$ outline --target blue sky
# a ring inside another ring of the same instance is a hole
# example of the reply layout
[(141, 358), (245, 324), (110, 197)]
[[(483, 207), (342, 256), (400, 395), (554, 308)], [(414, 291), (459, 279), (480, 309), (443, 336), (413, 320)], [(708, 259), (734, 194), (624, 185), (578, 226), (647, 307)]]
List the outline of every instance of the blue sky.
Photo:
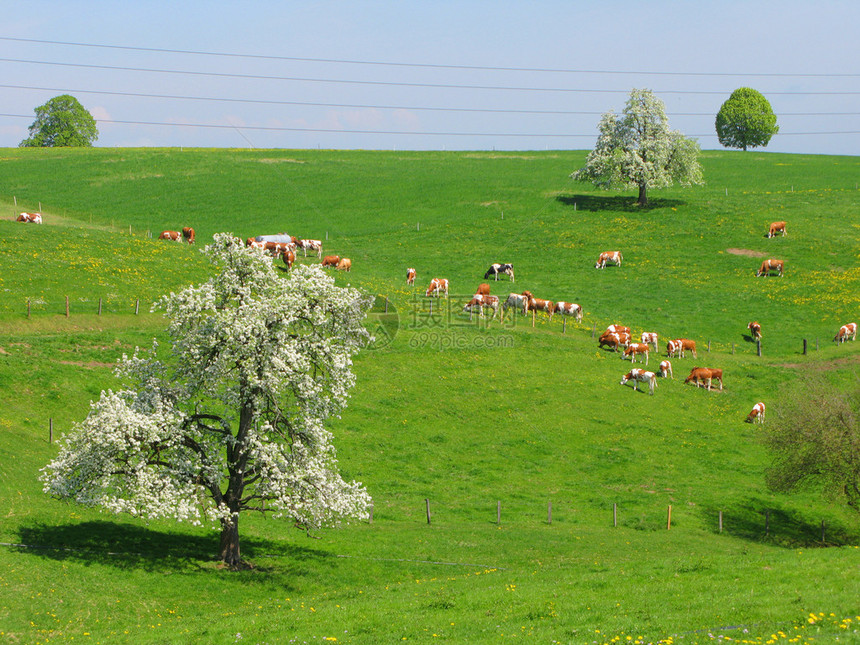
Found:
[(439, 149), (592, 149), (601, 112), (621, 110), (631, 88), (650, 88), (665, 102), (671, 127), (698, 139), (703, 149), (720, 149), (714, 130), (714, 116), (733, 90), (744, 85), (761, 91), (772, 104), (782, 131), (769, 144), (767, 151), (857, 155), (860, 150), (860, 4), (854, 0), (838, 2), (673, 2), (669, 1), (395, 2), (116, 2), (37, 1), (4, 3), (0, 39), (0, 147), (14, 147), (26, 136), (35, 108), (57, 94), (72, 93), (99, 120), (99, 146), (187, 146), (284, 148)]

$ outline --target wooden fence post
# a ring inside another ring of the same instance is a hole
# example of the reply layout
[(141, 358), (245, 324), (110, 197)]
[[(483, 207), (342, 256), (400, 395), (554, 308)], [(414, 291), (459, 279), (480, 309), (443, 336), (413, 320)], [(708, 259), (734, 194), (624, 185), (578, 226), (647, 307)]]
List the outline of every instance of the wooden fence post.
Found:
[(369, 524), (373, 524), (374, 514), (374, 505), (372, 504), (370, 505), (369, 514)]
[(732, 343), (732, 355), (736, 354), (735, 353), (735, 343)]
[(425, 498), (426, 513), (427, 525), (431, 524), (431, 520), (430, 505), (429, 498)]
[(667, 529), (668, 531), (671, 527), (671, 522), (672, 506), (668, 504), (667, 521)]
[(384, 313), (388, 313), (389, 300), (388, 296), (386, 296), (385, 305), (385, 309)]
[(501, 513), (501, 502), (497, 500), (497, 525), (500, 525)]
[(617, 503), (613, 503), (613, 526), (617, 528)]
[(136, 299), (135, 308), (135, 315), (138, 315), (139, 311), (139, 299), (140, 298)]
[(719, 512), (719, 533), (722, 533), (723, 529), (723, 512), (721, 509)]
[(596, 327), (596, 323), (593, 323), (591, 338), (594, 339), (595, 337)]
[(822, 543), (825, 543), (825, 520), (821, 520), (821, 539)]
[(707, 347), (707, 352), (710, 353), (711, 349), (711, 342), (712, 341), (708, 340)]
[(98, 304), (98, 314), (99, 316), (102, 315), (102, 299), (100, 296)]
[(51, 444), (53, 439), (53, 419), (49, 417), (49, 444)]
[(807, 355), (807, 339), (804, 338), (803, 341), (803, 355)]
[(761, 340), (757, 340), (757, 356), (761, 357), (762, 355), (762, 349)]

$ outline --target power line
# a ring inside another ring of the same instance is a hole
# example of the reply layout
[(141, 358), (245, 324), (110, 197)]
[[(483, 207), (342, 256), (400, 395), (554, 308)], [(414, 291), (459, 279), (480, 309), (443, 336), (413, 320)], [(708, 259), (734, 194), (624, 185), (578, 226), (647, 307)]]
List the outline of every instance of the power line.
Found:
[(7, 37), (0, 36), (0, 40), (31, 43), (145, 52), (239, 58), (249, 59), (378, 66), (485, 71), (537, 72), (546, 73), (621, 75), (724, 77), (729, 76), (752, 77), (817, 77), (821, 78), (834, 77), (859, 77), (860, 73), (756, 73), (708, 72), (669, 72), (634, 70), (616, 70), (515, 67), (442, 64), (412, 63), (347, 59), (337, 59), (298, 57), (190, 50), (129, 46)]
[[(386, 130), (355, 130), (349, 129), (246, 125), (163, 122), (137, 121), (106, 119), (95, 119), (98, 123), (124, 125), (136, 125), (182, 127), (281, 132), (306, 132), (348, 134), (428, 136), (464, 136), (487, 137), (529, 137), (574, 138), (579, 137), (596, 138), (599, 134), (545, 133), (473, 132), (447, 132), (431, 131), (427, 132)], [(785, 132), (779, 131), (779, 136), (847, 135), (854, 134), (860, 134), (860, 131), (798, 132)], [(0, 114), (1, 117), (33, 119), (32, 115)], [(716, 137), (715, 133), (684, 135), (693, 138)]]
[[(452, 112), (496, 113), (505, 114), (572, 115), (601, 116), (603, 112), (591, 111), (478, 108), (414, 106), (367, 104), (332, 103), (262, 99), (253, 99), (221, 97), (174, 95), (111, 91), (0, 84), (0, 88), (58, 92), (81, 94), (93, 94), (124, 97), (242, 103), (248, 103), (270, 105), (286, 105), (312, 107), (352, 108)], [(804, 112), (792, 113), (780, 112), (778, 116), (859, 116), (860, 112)], [(698, 113), (681, 113), (671, 112), (670, 116), (714, 116), (714, 112)]]
[[(98, 69), (114, 71), (155, 73), (260, 80), (383, 86), (428, 88), (435, 89), (457, 89), (536, 92), (591, 93), (629, 93), (629, 89), (596, 89), (537, 87), (495, 86), (447, 84), (346, 79), (328, 79), (304, 77), (278, 76), (185, 70), (175, 70), (75, 63), (5, 58), (0, 58), (0, 62), (6, 62), (89, 69)], [(768, 95), (805, 96), (811, 95), (820, 96), (833, 96), (860, 95), (860, 91), (854, 92), (774, 92), (768, 91)], [(727, 95), (729, 91), (669, 90), (654, 90), (654, 94), (697, 95)]]

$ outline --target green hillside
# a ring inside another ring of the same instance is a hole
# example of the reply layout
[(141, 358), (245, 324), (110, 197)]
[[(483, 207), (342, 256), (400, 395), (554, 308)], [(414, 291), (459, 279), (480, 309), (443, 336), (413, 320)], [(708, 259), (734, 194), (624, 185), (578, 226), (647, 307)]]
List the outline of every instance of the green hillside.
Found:
[[(839, 326), (860, 317), (860, 223), (857, 182), (860, 158), (717, 152), (702, 153), (707, 186), (654, 192), (649, 209), (634, 207), (635, 195), (601, 192), (567, 177), (584, 162), (585, 152), (410, 152), (97, 149), (83, 150), (3, 150), (0, 216), (0, 498), (6, 511), (0, 527), (0, 642), (420, 642), (712, 642), (860, 642), (859, 517), (813, 490), (792, 497), (769, 492), (762, 478), (769, 459), (745, 415), (761, 399), (772, 411), (799, 378), (813, 372), (840, 388), (857, 387), (860, 344), (831, 342)], [(205, 279), (209, 268), (200, 250), (218, 230), (241, 236), (281, 232), (323, 240), (324, 251), (352, 258), (353, 270), (336, 278), (382, 297), (369, 323), (398, 321), (394, 338), (358, 355), (352, 404), (332, 426), (344, 475), (364, 482), (374, 499), (374, 522), (306, 535), (270, 518), (243, 517), (243, 552), (257, 568), (229, 573), (214, 565), (218, 533), (174, 524), (111, 516), (51, 500), (42, 493), (36, 475), (57, 450), (49, 441), (83, 418), (101, 390), (116, 386), (111, 368), (118, 357), (162, 334), (163, 321), (149, 307), (159, 295)], [(667, 339), (682, 336), (698, 341), (698, 358), (673, 359), (675, 379), (660, 379), (654, 397), (618, 384), (630, 366), (592, 337), (612, 322), (659, 334), (661, 355)], [(586, 311), (582, 323), (516, 316), (486, 324), (460, 312), (491, 262), (514, 262), (517, 282), (490, 282), (495, 295), (531, 290), (537, 297), (578, 302)], [(694, 364), (724, 368), (725, 390), (710, 392), (682, 383)], [(194, 247), (155, 239), (160, 231), (191, 225), (198, 233)], [(422, 293), (433, 276), (449, 278), (452, 296), (431, 303)], [(785, 260), (785, 277), (755, 278), (755, 272), (765, 256)], [(596, 270), (593, 263), (602, 250), (622, 250), (624, 266)], [(44, 225), (16, 223), (15, 214), (41, 207)], [(747, 335), (751, 319), (763, 324), (762, 357)], [(786, 220), (788, 236), (766, 239), (769, 222)], [(404, 281), (409, 266), (419, 273), (414, 288)]]

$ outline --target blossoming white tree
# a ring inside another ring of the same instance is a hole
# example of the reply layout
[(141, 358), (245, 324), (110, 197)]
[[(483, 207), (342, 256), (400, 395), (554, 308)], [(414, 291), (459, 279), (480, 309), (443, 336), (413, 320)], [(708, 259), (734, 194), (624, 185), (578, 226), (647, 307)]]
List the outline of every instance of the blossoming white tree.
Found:
[(122, 356), (116, 373), (131, 383), (127, 390), (103, 392), (85, 419), (63, 438), (59, 455), (41, 471), (45, 491), (59, 498), (148, 518), (171, 517), (183, 522), (221, 524), (220, 559), (233, 567), (240, 563), (239, 518), (242, 511), (270, 511), (308, 528), (366, 516), (371, 499), (360, 482), (346, 482), (340, 476), (331, 434), (325, 427), (326, 420), (343, 409), (355, 380), (351, 358), (369, 338), (361, 323), (372, 302), (354, 289), (337, 287), (318, 267), (296, 266), (288, 278), (282, 278), (260, 249), (247, 249), (229, 234), (219, 234), (205, 250), (218, 270), (207, 283), (163, 297), (155, 307), (165, 311), (172, 348), (168, 356), (155, 342), (147, 355)]
[(639, 188), (638, 205), (647, 206), (647, 190), (669, 187), (676, 181), (683, 185), (702, 184), (702, 168), (698, 162), (699, 146), (695, 140), (686, 138), (678, 131), (669, 130), (664, 104), (649, 90), (633, 89), (620, 117), (611, 112), (604, 114), (599, 125), (599, 137), (594, 150), (588, 154), (585, 166), (570, 175), (574, 180), (591, 181), (599, 187), (622, 189)]

